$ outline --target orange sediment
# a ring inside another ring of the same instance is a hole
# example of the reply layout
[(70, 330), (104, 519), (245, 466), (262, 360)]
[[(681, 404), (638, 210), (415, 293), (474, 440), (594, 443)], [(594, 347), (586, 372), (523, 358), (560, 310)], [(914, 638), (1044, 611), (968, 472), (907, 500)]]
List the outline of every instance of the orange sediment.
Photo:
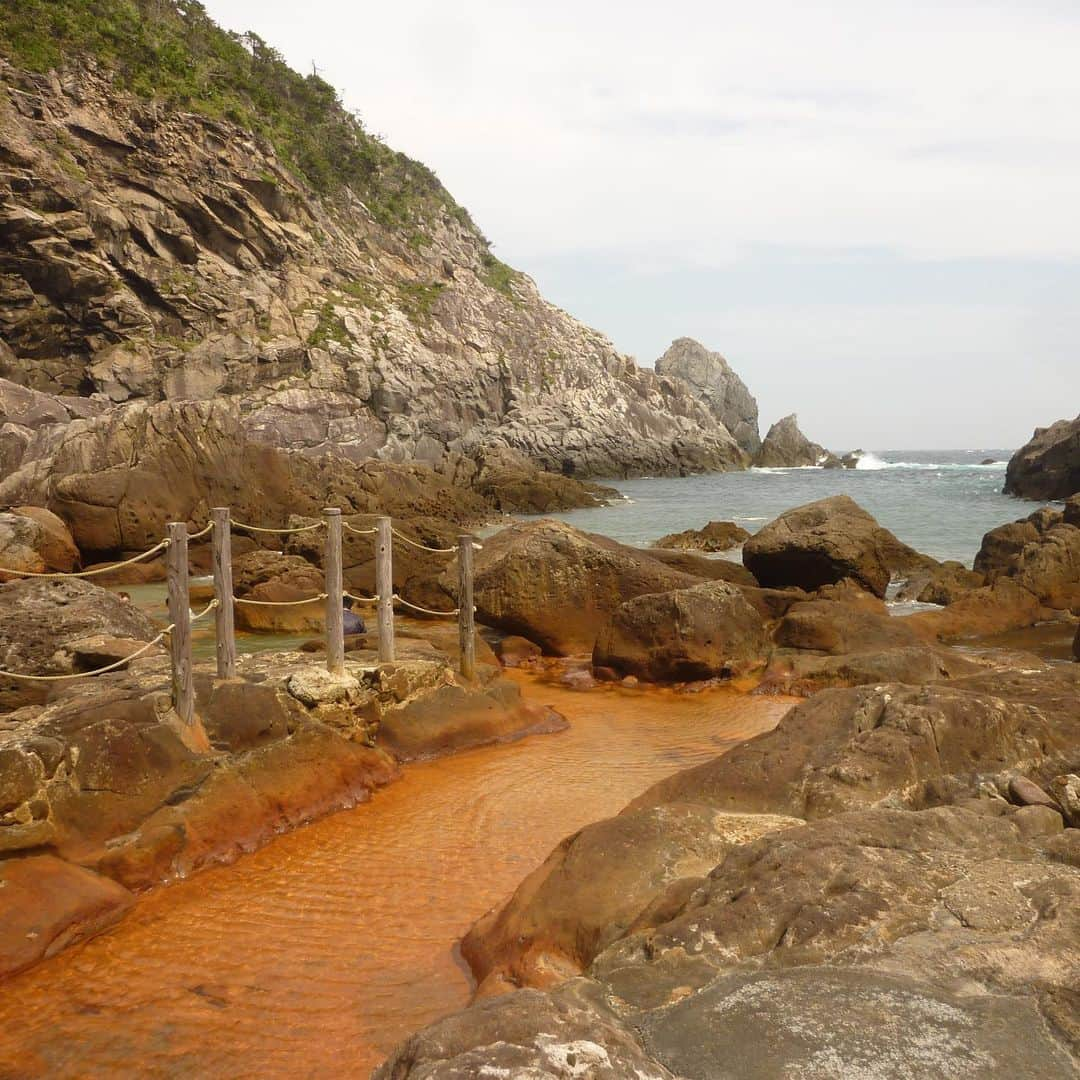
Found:
[(406, 767), (403, 778), (364, 804), (278, 838), (230, 866), (213, 868), (146, 896), (117, 928), (5, 982), (0, 993), (0, 1076), (297, 1077), (364, 1075), (407, 1033), (467, 1003), (472, 985), (455, 954), (455, 943), (477, 917), (505, 897), (563, 836), (591, 821), (613, 814), (657, 779), (712, 757), (775, 724), (790, 702), (718, 689), (695, 694), (603, 688), (581, 694), (520, 676), (526, 697), (564, 712), (571, 729)]

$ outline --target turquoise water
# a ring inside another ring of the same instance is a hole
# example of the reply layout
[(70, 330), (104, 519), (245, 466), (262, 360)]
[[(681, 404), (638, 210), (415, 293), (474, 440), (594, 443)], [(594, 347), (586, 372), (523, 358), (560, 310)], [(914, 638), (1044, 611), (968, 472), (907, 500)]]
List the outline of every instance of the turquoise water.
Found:
[[(866, 456), (856, 470), (788, 469), (754, 469), (743, 472), (696, 475), (682, 478), (643, 478), (615, 483), (626, 500), (607, 506), (551, 515), (583, 529), (601, 533), (626, 543), (646, 545), (664, 534), (700, 527), (710, 520), (733, 520), (752, 533), (787, 509), (835, 494), (848, 494), (906, 543), (938, 559), (955, 559), (970, 565), (987, 530), (1031, 513), (1039, 504), (1001, 494), (1009, 449), (979, 449), (964, 451), (876, 451)], [(985, 458), (997, 459), (994, 465), (978, 464)]]

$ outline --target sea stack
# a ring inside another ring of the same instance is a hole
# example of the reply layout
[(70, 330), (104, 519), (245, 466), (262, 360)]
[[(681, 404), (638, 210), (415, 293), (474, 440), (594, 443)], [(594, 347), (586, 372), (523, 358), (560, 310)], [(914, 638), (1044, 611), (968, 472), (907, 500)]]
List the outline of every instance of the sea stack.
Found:
[(831, 455), (821, 446), (810, 441), (798, 428), (797, 415), (793, 413), (774, 423), (771, 427), (754, 459), (754, 466), (776, 468), (814, 466), (823, 464)]
[(675, 339), (655, 365), (656, 374), (681, 379), (689, 385), (693, 393), (726, 428), (745, 452), (753, 457), (761, 446), (758, 424), (758, 409), (757, 402), (739, 376), (720, 353), (706, 349), (700, 342), (688, 337)]

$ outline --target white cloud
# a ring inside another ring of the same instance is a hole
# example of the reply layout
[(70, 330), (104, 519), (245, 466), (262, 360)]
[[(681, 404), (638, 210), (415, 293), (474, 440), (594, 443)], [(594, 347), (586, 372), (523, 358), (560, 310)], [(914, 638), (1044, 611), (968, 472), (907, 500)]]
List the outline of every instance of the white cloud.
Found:
[[(470, 0), (377, 5), (308, 0), (299, 19), (294, 3), (281, 0), (209, 0), (209, 12), (233, 29), (255, 29), (303, 70), (314, 60), (374, 131), (435, 169), (509, 261), (528, 270), (568, 255), (593, 256), (656, 274), (678, 267), (725, 272), (770, 249), (814, 251), (805, 271), (811, 275), (831, 251), (880, 250), (903, 260), (1080, 260), (1080, 141), (1075, 120), (1080, 111), (1080, 19), (1075, 4), (946, 0), (940, 3), (851, 0), (814, 4), (777, 0), (669, 3)], [(993, 322), (960, 305), (946, 318), (938, 296), (928, 296), (930, 322), (919, 320), (918, 359), (933, 361), (937, 347), (958, 333), (995, 362), (1009, 362)], [(1076, 352), (1076, 341), (1049, 327), (1076, 325), (1073, 319), (1035, 304), (1016, 317), (1037, 332), (1028, 346)], [(878, 308), (847, 306), (851, 332), (869, 357), (896, 327)], [(741, 346), (753, 359), (790, 347), (790, 331), (779, 332), (772, 295), (763, 298), (773, 312)], [(650, 358), (632, 321), (615, 310), (602, 326), (623, 347)], [(588, 294), (561, 291), (558, 300), (578, 314), (588, 311)], [(627, 293), (627, 309), (640, 308), (644, 293)], [(1068, 392), (1080, 396), (1078, 377), (1066, 375)]]

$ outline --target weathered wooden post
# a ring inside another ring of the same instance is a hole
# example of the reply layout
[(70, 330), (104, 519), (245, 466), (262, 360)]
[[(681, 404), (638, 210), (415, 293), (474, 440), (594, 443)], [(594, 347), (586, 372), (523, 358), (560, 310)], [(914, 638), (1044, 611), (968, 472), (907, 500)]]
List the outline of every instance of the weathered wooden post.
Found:
[(334, 674), (342, 674), (344, 670), (342, 535), (341, 509), (327, 507), (324, 511), (327, 530), (324, 559), (325, 569), (326, 613), (326, 636), (327, 670)]
[(458, 543), (459, 579), (458, 600), (459, 609), (458, 618), (460, 661), (461, 675), (468, 680), (473, 680), (475, 676), (475, 627), (473, 589), (473, 552), (474, 538), (470, 535), (460, 535)]
[(395, 657), (393, 614), (392, 526), (391, 517), (383, 516), (378, 519), (376, 543), (376, 591), (378, 599), (377, 612), (378, 646), (378, 659), (380, 663), (392, 662)]
[(234, 623), (233, 582), (231, 560), (231, 522), (229, 507), (216, 507), (211, 510), (213, 524), (212, 537), (212, 567), (215, 595), (218, 603), (215, 612), (216, 656), (218, 677), (225, 679), (234, 677), (236, 668), (236, 649)]
[(188, 539), (186, 522), (170, 522), (168, 526), (167, 571), (168, 606), (170, 622), (174, 625), (170, 634), (170, 649), (172, 672), (172, 704), (184, 724), (191, 727), (194, 723), (194, 692), (192, 674), (189, 586), (188, 573)]

